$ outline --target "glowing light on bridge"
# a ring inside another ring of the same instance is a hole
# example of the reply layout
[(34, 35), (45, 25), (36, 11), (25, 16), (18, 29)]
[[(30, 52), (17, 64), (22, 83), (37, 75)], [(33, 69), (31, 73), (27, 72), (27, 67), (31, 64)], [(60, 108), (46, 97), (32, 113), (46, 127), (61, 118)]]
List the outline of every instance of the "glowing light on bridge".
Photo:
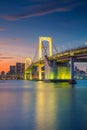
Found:
[[(32, 59), (30, 58), (25, 58), (25, 77), (24, 75), (25, 81), (27, 76), (27, 70), (26, 72), (27, 68), (28, 67), (31, 65), (32, 62)], [(30, 74), (30, 79), (32, 79), (31, 72)], [(27, 67), (27, 65), (28, 61), (29, 63)]]
[[(37, 65), (36, 69), (34, 71), (34, 68), (30, 66), (27, 70), (27, 72), (26, 71), (26, 61), (29, 60), (31, 65), (31, 60), (30, 58), (26, 58), (25, 61), (25, 80), (26, 78), (26, 74), (28, 72), (30, 77), (31, 73), (38, 78), (35, 78), (41, 80), (44, 79), (50, 79), (57, 80), (55, 79), (63, 80), (61, 79), (65, 80), (64, 79), (68, 80), (70, 79), (74, 79), (74, 63), (77, 62), (87, 62), (87, 48), (86, 46), (81, 48), (82, 47), (74, 49), (66, 50), (62, 52), (58, 52), (57, 54), (53, 55), (52, 54), (53, 50), (52, 45), (53, 47), (52, 42), (52, 38), (50, 37), (39, 37), (38, 52), (39, 56), (38, 54), (38, 61), (34, 63), (33, 61), (33, 64), (34, 66)], [(43, 41), (47, 41), (49, 43), (45, 46), (48, 48), (45, 48)], [(43, 51), (48, 52), (43, 54)], [(33, 75), (32, 78), (34, 79)], [(41, 68), (45, 67), (44, 68), (44, 69)], [(41, 58), (44, 57), (43, 59)], [(86, 42), (85, 44), (87, 44)], [(51, 56), (53, 57), (50, 57)], [(53, 64), (54, 63), (56, 64)]]
[(61, 66), (63, 67), (58, 67), (58, 72), (57, 79), (70, 79), (71, 75), (70, 74), (70, 68), (66, 67), (65, 67)]
[[(43, 43), (41, 42), (45, 41), (48, 41), (49, 49), (49, 56), (52, 56), (52, 38), (50, 37), (39, 37), (39, 60), (41, 60), (43, 56), (42, 51), (43, 53)], [(40, 81), (42, 78), (42, 74), (41, 65), (39, 63), (39, 77)], [(47, 72), (44, 74), (47, 75), (49, 74), (45, 74), (48, 72), (44, 71)], [(46, 70), (46, 65), (45, 68)]]
[(43, 43), (41, 42), (45, 41), (48, 41), (49, 47), (49, 56), (52, 56), (52, 38), (50, 37), (39, 37), (39, 59), (42, 59), (42, 55)]

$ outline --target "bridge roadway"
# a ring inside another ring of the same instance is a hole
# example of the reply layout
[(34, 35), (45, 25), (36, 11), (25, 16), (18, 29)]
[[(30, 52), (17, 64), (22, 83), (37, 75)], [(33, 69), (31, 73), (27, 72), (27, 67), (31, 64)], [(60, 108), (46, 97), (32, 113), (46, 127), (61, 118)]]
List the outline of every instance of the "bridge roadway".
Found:
[(56, 60), (58, 62), (62, 62), (69, 61), (71, 57), (74, 57), (76, 61), (80, 62), (78, 61), (83, 62), (87, 62), (87, 47), (79, 47), (79, 48), (68, 50), (66, 50), (60, 53), (58, 53), (52, 56), (54, 60)]
[[(74, 61), (79, 62), (87, 62), (87, 46), (83, 47), (80, 47), (73, 49), (63, 51), (59, 53), (57, 53), (49, 57), (48, 56), (49, 60), (54, 60), (59, 63), (70, 61), (70, 58), (73, 57), (74, 57)], [(33, 65), (37, 65), (36, 64), (38, 65), (40, 62), (43, 63), (43, 60), (38, 60), (37, 62), (33, 62)]]

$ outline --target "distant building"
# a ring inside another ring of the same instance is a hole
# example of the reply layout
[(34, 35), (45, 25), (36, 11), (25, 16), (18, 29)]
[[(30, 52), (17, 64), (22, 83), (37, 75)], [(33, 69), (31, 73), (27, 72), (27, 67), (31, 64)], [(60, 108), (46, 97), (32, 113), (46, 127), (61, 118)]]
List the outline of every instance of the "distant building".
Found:
[(78, 74), (79, 70), (76, 65), (74, 70), (76, 74), (77, 72)]
[(24, 63), (16, 63), (16, 69), (15, 70), (17, 71), (15, 71), (17, 79), (23, 79), (24, 77), (25, 65)]
[(75, 67), (75, 71), (74, 69), (75, 77), (77, 79), (86, 79), (86, 72), (83, 70), (78, 69), (76, 65)]
[(15, 70), (16, 72), (15, 68), (17, 67), (13, 66), (10, 66), (10, 73), (9, 71), (10, 75), (15, 75)]
[(2, 70), (0, 78), (3, 79), (5, 79), (5, 72), (3, 71)]

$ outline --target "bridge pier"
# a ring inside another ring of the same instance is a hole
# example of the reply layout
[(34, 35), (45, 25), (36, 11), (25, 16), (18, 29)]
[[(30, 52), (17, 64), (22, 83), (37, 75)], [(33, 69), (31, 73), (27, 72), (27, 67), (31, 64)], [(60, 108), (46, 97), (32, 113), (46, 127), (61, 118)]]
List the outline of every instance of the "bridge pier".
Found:
[(39, 80), (42, 80), (42, 75), (41, 70), (41, 66), (39, 64)]
[(32, 80), (32, 72), (30, 72), (30, 80)]
[[(27, 68), (31, 65), (32, 61), (32, 59), (28, 57), (27, 59), (26, 57), (24, 63), (25, 61), (25, 72), (24, 77), (25, 81), (27, 78), (27, 74), (31, 77), (28, 79), (32, 80), (32, 72), (28, 72)], [(27, 62), (28, 62), (28, 63), (27, 64)], [(28, 66), (27, 67), (27, 65), (28, 65)]]
[(43, 64), (39, 64), (38, 69), (38, 74), (39, 80), (42, 80), (43, 78), (42, 74), (43, 70), (42, 71)]
[(70, 66), (71, 79), (69, 81), (70, 84), (76, 84), (76, 80), (74, 78), (74, 62), (75, 58), (72, 56), (70, 59), (70, 63), (71, 61)]
[(32, 72), (26, 72), (24, 76), (24, 80), (32, 80), (33, 79), (32, 76)]
[(70, 61), (71, 61), (70, 69), (71, 71), (71, 79), (74, 79), (74, 57), (71, 57)]

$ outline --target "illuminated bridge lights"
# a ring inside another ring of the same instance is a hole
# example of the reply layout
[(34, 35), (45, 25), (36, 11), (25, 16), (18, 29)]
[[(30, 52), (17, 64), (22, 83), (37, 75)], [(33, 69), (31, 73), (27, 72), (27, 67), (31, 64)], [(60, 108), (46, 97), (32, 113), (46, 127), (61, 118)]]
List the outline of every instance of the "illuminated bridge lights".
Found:
[[(87, 61), (86, 58), (87, 60), (87, 47), (78, 48), (69, 50), (65, 50), (62, 52), (57, 53), (53, 55), (52, 54), (52, 38), (50, 37), (39, 37), (39, 51), (38, 49), (39, 56), (38, 61), (33, 63), (26, 69), (26, 73), (28, 73), (33, 72), (34, 68), (33, 66), (36, 66), (37, 69), (39, 67), (38, 71), (38, 75), (39, 79), (42, 79), (42, 73), (44, 76), (45, 72), (46, 71), (42, 70), (42, 66), (45, 66), (44, 59), (42, 59), (43, 55), (42, 57), (43, 52), (42, 54), (43, 50), (42, 51), (43, 47), (43, 43), (41, 42), (46, 41), (50, 44), (48, 44), (49, 46), (49, 54), (48, 59), (49, 61), (54, 60), (57, 64), (58, 65), (56, 69), (54, 68), (49, 69), (51, 70), (50, 73), (50, 79), (70, 79), (71, 77), (70, 63), (71, 57), (74, 58), (74, 62), (77, 61), (77, 62), (81, 61), (83, 62)], [(68, 67), (67, 65), (65, 66), (61, 66), (59, 65), (60, 63), (63, 64), (67, 62), (68, 63)], [(37, 71), (36, 72), (37, 74)], [(47, 73), (46, 74), (47, 76)]]
[(49, 47), (49, 56), (52, 56), (52, 38), (50, 37), (39, 37), (39, 51), (38, 49), (39, 53), (39, 60), (42, 59), (43, 55), (42, 53), (43, 51), (42, 52), (43, 47), (43, 43), (41, 42), (45, 41), (48, 41)]
[[(32, 59), (30, 58), (25, 58), (25, 72), (24, 79), (26, 80), (28, 72), (29, 73), (32, 73), (28, 70), (26, 69), (31, 65), (32, 61)], [(27, 63), (29, 61), (28, 65), (27, 67)]]

